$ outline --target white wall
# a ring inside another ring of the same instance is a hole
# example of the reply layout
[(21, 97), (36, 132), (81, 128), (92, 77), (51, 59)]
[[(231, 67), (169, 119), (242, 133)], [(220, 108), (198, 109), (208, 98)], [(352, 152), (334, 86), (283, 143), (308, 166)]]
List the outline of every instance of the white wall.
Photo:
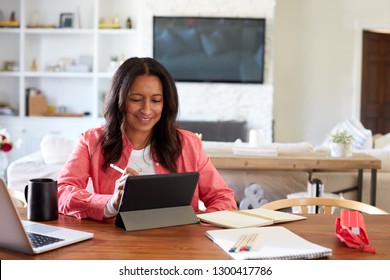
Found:
[(213, 83), (177, 83), (180, 101), (180, 120), (207, 120), (211, 121), (220, 120), (248, 120), (248, 128), (264, 129), (266, 140), (271, 141), (272, 137), (273, 104), (272, 49), (272, 29), (275, 0), (169, 0), (160, 1), (149, 0), (139, 3), (137, 19), (137, 28), (141, 30), (142, 42), (145, 52), (141, 55), (152, 56), (152, 15), (159, 15), (221, 16), (232, 17), (261, 17), (267, 18), (265, 70), (265, 84), (235, 84)]
[(320, 144), (334, 125), (346, 118), (355, 117), (359, 119), (360, 115), (361, 33), (364, 28), (380, 27), (390, 29), (390, 1), (386, 0), (276, 0), (274, 31), (274, 99), (275, 141), (285, 142), (308, 141), (314, 144)]

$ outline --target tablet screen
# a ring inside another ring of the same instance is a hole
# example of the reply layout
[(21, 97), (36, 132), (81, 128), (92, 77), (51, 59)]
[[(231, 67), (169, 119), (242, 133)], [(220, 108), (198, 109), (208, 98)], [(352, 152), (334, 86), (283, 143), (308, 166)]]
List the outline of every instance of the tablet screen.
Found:
[(198, 181), (199, 173), (197, 172), (188, 172), (184, 173), (176, 173), (152, 175), (129, 176), (126, 181), (121, 203), (119, 208), (119, 212), (171, 207), (191, 205), (192, 198)]

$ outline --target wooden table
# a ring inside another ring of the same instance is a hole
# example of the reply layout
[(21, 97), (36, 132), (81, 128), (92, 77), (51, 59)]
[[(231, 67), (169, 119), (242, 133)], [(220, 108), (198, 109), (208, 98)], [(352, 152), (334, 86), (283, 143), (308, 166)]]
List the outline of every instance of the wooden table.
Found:
[[(231, 258), (226, 253), (204, 235), (205, 231), (216, 228), (196, 224), (139, 231), (127, 232), (110, 223), (101, 223), (88, 220), (79, 220), (61, 214), (57, 220), (46, 223), (95, 233), (93, 239), (85, 241), (45, 253), (33, 256), (7, 250), (0, 248), (0, 259), (69, 259), (73, 260), (80, 259), (88, 259), (95, 260), (102, 259), (125, 260), (190, 260), (194, 259), (203, 260), (226, 260)], [(333, 249), (333, 255), (327, 259), (333, 260), (344, 259), (360, 259), (364, 260), (381, 259), (390, 260), (390, 215), (364, 215), (368, 235), (372, 246), (377, 248), (376, 254), (362, 252), (348, 247), (335, 238), (335, 223), (336, 215), (307, 215), (307, 220), (281, 224), (307, 240)], [(26, 210), (20, 210), (22, 218), (26, 218)]]
[(277, 156), (234, 156), (232, 152), (208, 151), (206, 152), (217, 169), (230, 169), (253, 170), (292, 170), (307, 171), (310, 175), (314, 172), (337, 171), (345, 171), (358, 170), (357, 200), (362, 201), (363, 181), (363, 170), (367, 169), (371, 170), (371, 178), (370, 201), (370, 205), (376, 205), (376, 196), (377, 170), (381, 168), (381, 160), (366, 154), (355, 154), (351, 157), (339, 158), (332, 157), (321, 153), (298, 153), (280, 154)]

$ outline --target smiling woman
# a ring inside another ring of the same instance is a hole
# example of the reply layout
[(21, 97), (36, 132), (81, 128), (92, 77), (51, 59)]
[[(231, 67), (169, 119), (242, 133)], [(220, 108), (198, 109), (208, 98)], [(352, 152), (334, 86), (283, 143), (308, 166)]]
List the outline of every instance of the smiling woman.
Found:
[[(199, 201), (203, 202), (207, 211), (214, 211), (237, 208), (233, 190), (229, 188), (204, 151), (201, 140), (192, 132), (178, 128), (176, 121), (179, 107), (177, 90), (173, 78), (163, 65), (151, 58), (138, 58), (134, 57), (127, 60), (119, 67), (114, 76), (110, 91), (106, 99), (104, 114), (106, 122), (104, 126), (90, 129), (83, 133), (60, 173), (58, 177), (59, 212), (82, 219), (87, 218), (113, 221), (122, 198), (124, 184), (128, 176), (132, 176), (175, 173), (196, 172), (200, 174), (197, 186), (191, 202), (194, 211), (199, 212)], [(93, 186), (93, 193), (87, 192), (86, 187), (90, 178)], [(124, 171), (120, 174), (114, 169), (109, 167), (113, 164)]]
[(133, 144), (135, 149), (138, 150), (145, 148), (148, 141), (152, 133), (152, 129), (159, 120), (160, 120), (164, 102), (163, 101), (163, 90), (161, 82), (158, 77), (149, 75), (143, 75), (135, 78), (131, 87), (126, 103), (126, 118), (124, 124), (124, 129), (128, 138)]

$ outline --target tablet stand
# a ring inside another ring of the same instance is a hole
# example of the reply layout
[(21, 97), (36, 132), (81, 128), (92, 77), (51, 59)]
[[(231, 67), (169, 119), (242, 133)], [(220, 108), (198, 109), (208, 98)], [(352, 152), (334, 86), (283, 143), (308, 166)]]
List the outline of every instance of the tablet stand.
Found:
[(115, 224), (120, 227), (127, 231), (147, 229), (156, 228), (189, 224), (197, 223), (198, 220), (191, 205), (186, 205), (188, 206), (183, 206), (160, 208), (141, 210), (123, 211), (118, 213), (116, 217)]

